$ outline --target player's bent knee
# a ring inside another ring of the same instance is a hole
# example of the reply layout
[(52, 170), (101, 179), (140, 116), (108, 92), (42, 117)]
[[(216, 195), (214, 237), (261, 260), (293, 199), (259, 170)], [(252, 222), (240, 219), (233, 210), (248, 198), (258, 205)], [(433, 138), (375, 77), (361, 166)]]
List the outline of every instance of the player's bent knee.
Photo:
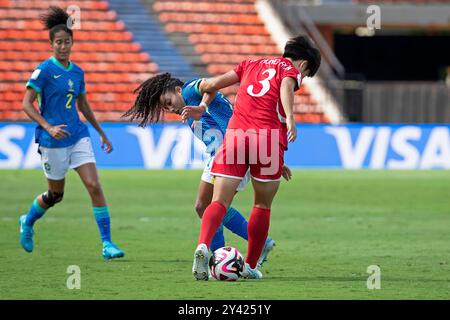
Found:
[(49, 208), (54, 206), (57, 203), (61, 202), (63, 199), (64, 192), (60, 193), (56, 192), (53, 192), (49, 190), (50, 191), (48, 191), (42, 195), (42, 199), (45, 204), (49, 206)]
[(270, 209), (272, 200), (267, 197), (263, 197), (259, 195), (255, 195), (254, 202), (254, 207), (263, 208), (265, 208)]
[(97, 180), (86, 181), (86, 186), (90, 193), (95, 193), (93, 194), (100, 193), (102, 191), (100, 182)]

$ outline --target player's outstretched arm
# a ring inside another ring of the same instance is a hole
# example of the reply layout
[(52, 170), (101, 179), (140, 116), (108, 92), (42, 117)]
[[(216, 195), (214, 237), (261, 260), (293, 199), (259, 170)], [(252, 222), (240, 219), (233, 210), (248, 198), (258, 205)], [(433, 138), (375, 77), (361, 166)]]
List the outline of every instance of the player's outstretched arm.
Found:
[(100, 135), (101, 141), (101, 145), (102, 149), (104, 149), (106, 153), (110, 153), (113, 149), (112, 145), (108, 138), (106, 136), (95, 117), (95, 116), (89, 104), (87, 99), (86, 94), (80, 94), (77, 99), (78, 110), (82, 113), (88, 122), (92, 124), (92, 125)]
[(239, 78), (235, 71), (233, 70), (232, 70), (224, 74), (211, 78), (206, 79), (202, 85), (201, 83), (200, 89), (202, 92), (207, 93), (215, 93), (219, 90), (223, 88), (227, 87), (239, 82)]
[(204, 112), (206, 111), (209, 105), (214, 99), (218, 91), (223, 88), (234, 84), (240, 81), (234, 69), (222, 75), (212, 78), (202, 79), (199, 84), (199, 91), (203, 96), (202, 100), (198, 106), (187, 106), (183, 108), (181, 116), (184, 123), (188, 118), (192, 118), (195, 120), (199, 120)]
[(282, 81), (281, 85), (280, 94), (282, 105), (286, 115), (286, 122), (288, 134), (288, 141), (291, 142), (295, 141), (297, 134), (297, 129), (295, 123), (293, 112), (294, 98), (294, 92), (296, 85), (296, 80), (290, 77), (285, 77)]
[(203, 94), (203, 98), (200, 104), (200, 106), (207, 108), (214, 98), (217, 92), (221, 89), (232, 85), (239, 82), (239, 78), (237, 74), (234, 70), (233, 70), (221, 75), (203, 80), (199, 87), (200, 92)]

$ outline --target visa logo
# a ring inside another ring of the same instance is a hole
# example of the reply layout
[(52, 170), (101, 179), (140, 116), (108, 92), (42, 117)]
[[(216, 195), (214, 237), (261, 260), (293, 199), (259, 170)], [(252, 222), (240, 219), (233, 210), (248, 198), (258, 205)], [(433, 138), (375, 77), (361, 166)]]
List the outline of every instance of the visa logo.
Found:
[[(428, 130), (423, 127), (406, 125), (397, 128), (390, 126), (370, 126), (362, 127), (353, 140), (349, 127), (339, 126), (329, 126), (325, 128), (325, 132), (334, 137), (342, 164), (342, 167), (350, 169), (357, 169), (365, 167), (373, 169), (450, 169), (450, 136), (449, 127), (445, 126), (435, 126)], [(424, 131), (430, 131), (427, 136)]]

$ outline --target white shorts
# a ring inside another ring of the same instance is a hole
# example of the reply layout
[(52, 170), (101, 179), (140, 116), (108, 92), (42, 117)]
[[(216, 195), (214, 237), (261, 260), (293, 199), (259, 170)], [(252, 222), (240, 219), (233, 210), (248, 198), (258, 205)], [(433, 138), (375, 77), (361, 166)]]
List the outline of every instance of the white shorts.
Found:
[[(214, 158), (214, 156), (213, 156), (208, 159), (208, 160), (201, 177), (201, 180), (210, 184), (214, 184), (213, 181), (214, 181), (214, 177), (211, 173), (211, 169)], [(248, 170), (246, 174), (243, 178), (240, 183), (236, 189), (238, 192), (243, 190), (250, 179), (250, 171)]]
[(69, 168), (73, 169), (87, 163), (96, 163), (90, 137), (83, 137), (72, 146), (61, 148), (48, 148), (40, 146), (39, 149), (41, 156), (41, 162), (46, 178), (53, 180), (63, 180)]

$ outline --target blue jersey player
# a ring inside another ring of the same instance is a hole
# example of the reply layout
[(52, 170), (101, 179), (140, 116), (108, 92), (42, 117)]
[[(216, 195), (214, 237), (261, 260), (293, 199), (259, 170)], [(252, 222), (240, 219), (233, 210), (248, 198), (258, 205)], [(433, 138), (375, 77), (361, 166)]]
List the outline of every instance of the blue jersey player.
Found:
[[(32, 74), (26, 85), (27, 88), (23, 102), (24, 110), (31, 119), (38, 123), (35, 133), (42, 164), (48, 183), (48, 191), (36, 197), (27, 215), (22, 215), (19, 220), (20, 228), (20, 243), (25, 251), (32, 252), (34, 248), (33, 236), (34, 232), (33, 227), (36, 221), (44, 215), (47, 210), (63, 199), (66, 172), (71, 168), (76, 170), (89, 193), (92, 201), (93, 211), (100, 233), (103, 246), (102, 253), (105, 260), (123, 257), (125, 253), (111, 241), (109, 211), (98, 176), (88, 128), (79, 118), (77, 108), (100, 134), (103, 149), (108, 153), (112, 151), (112, 145), (98, 123), (87, 101), (83, 69), (69, 60), (73, 41), (73, 31), (67, 27), (69, 16), (65, 11), (57, 7), (50, 7), (48, 12), (41, 16), (43, 24), (49, 30), (50, 44), (53, 50), (53, 56), (39, 65)], [(38, 100), (39, 112), (35, 109), (33, 103)]]
[[(163, 112), (168, 112), (182, 115), (183, 121), (188, 123), (197, 138), (203, 141), (206, 146), (206, 151), (209, 157), (201, 178), (195, 205), (195, 209), (200, 218), (201, 218), (206, 207), (211, 203), (213, 192), (213, 178), (210, 173), (210, 167), (216, 151), (222, 142), (225, 131), (233, 111), (233, 106), (220, 91), (208, 106), (204, 105), (199, 107), (204, 93), (201, 86), (207, 81), (203, 79), (194, 79), (184, 83), (180, 80), (172, 77), (168, 72), (154, 76), (143, 83), (134, 91), (137, 95), (134, 106), (123, 115), (139, 122), (140, 126), (144, 126), (148, 123), (155, 123), (159, 121)], [(248, 241), (247, 222), (240, 212), (234, 208), (230, 207), (213, 239), (211, 246), (212, 251), (224, 246), (225, 242), (223, 232), (223, 226)], [(275, 243), (271, 238), (267, 238), (265, 245), (258, 263), (259, 267), (266, 259), (268, 254), (273, 248)], [(290, 169), (284, 166), (283, 173), (284, 178), (289, 180), (291, 175)], [(248, 174), (238, 187), (237, 191), (241, 191), (249, 180)]]

